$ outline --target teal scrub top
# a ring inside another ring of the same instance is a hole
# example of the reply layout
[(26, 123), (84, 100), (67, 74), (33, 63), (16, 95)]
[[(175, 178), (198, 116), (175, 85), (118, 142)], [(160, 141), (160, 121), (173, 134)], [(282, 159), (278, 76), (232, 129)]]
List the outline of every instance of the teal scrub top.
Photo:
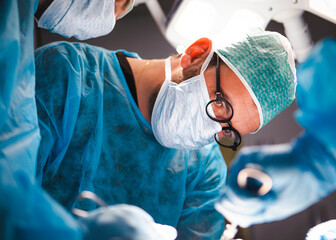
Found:
[[(56, 42), (42, 47), (35, 52), (36, 60), (36, 100), (42, 139), (38, 155), (37, 178), (50, 195), (70, 210), (75, 207), (90, 210), (97, 208), (92, 202), (78, 202), (75, 197), (85, 190), (94, 192), (109, 205), (124, 203), (139, 206), (150, 214), (156, 222), (170, 225), (178, 229), (178, 239), (219, 239), (224, 229), (224, 218), (214, 209), (214, 205), (225, 183), (226, 175), (226, 165), (217, 144), (211, 144), (196, 151), (168, 149), (160, 145), (155, 138), (151, 127), (139, 110), (131, 94), (114, 51), (81, 43)], [(137, 54), (121, 51), (128, 56), (138, 58)]]

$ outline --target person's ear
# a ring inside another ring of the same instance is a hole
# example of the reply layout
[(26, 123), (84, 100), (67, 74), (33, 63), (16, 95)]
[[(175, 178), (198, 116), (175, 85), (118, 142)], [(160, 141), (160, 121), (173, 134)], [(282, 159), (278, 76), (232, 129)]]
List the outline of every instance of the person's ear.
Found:
[(206, 38), (201, 38), (196, 41), (190, 46), (186, 49), (184, 54), (181, 58), (181, 66), (184, 70), (190, 66), (196, 65), (205, 60), (205, 59), (211, 51), (212, 49), (212, 42), (210, 39)]

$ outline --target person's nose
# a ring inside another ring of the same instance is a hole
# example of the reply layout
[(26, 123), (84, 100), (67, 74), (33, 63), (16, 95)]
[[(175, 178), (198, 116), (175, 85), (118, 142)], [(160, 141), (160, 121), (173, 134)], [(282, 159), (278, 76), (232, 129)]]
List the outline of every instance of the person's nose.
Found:
[(220, 124), (222, 128), (225, 127), (229, 127), (229, 123), (220, 123)]

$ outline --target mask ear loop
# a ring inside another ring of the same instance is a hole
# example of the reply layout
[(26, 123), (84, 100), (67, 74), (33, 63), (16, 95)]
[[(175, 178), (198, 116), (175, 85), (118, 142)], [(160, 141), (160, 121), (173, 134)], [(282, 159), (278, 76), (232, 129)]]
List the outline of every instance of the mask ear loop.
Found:
[[(203, 79), (202, 83), (201, 90), (203, 94), (203, 96), (206, 96), (206, 102), (208, 102), (210, 101), (210, 97), (208, 91), (205, 81), (204, 72), (207, 68), (213, 56), (214, 52), (213, 48), (205, 60), (201, 68), (201, 73), (199, 74), (203, 75)], [(220, 123), (214, 121), (209, 118), (210, 121), (214, 122), (217, 126), (217, 132), (219, 132), (223, 129), (222, 128), (220, 124)], [(211, 114), (214, 115), (213, 109), (211, 107)], [(205, 117), (208, 118), (208, 117), (205, 113)], [(206, 113), (206, 110), (205, 111)]]
[(201, 68), (201, 74), (206, 70), (213, 56), (214, 52), (212, 49), (211, 51), (205, 60)]
[(165, 80), (169, 80), (167, 79), (171, 80), (171, 57), (168, 57), (165, 61)]
[[(76, 200), (81, 201), (86, 199), (90, 200), (94, 202), (101, 207), (108, 207), (108, 205), (99, 197), (94, 193), (90, 191), (82, 191), (76, 198)], [(72, 212), (75, 216), (84, 218), (88, 216), (88, 212), (81, 209), (75, 208), (74, 209), (73, 207)]]

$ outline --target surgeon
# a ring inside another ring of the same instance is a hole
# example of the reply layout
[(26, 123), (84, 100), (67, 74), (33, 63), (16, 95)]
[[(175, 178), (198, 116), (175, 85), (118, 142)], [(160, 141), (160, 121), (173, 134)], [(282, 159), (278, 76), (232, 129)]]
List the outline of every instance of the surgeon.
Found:
[[(87, 217), (78, 221), (65, 210), (36, 184), (35, 179), (37, 150), (40, 142), (40, 134), (38, 126), (35, 99), (35, 74), (33, 30), (34, 13), (38, 6), (38, 1), (2, 0), (0, 4), (0, 79), (0, 206), (0, 240), (13, 239), (90, 239), (92, 235), (96, 236), (97, 231), (106, 238), (121, 237), (117, 235), (109, 235), (111, 225), (115, 223), (112, 217), (119, 213), (127, 212), (129, 217), (143, 221), (145, 228), (139, 229), (133, 227), (138, 225), (116, 225), (122, 227), (131, 226), (131, 236), (135, 238), (141, 236), (150, 239), (166, 239), (158, 236), (155, 224), (147, 213), (140, 214), (138, 209), (130, 206), (125, 212), (125, 207), (116, 209), (115, 205), (109, 209), (90, 211)], [(96, 37), (101, 34), (106, 34), (113, 29), (114, 21), (113, 15), (119, 16), (121, 12), (129, 10), (132, 3), (128, 1), (117, 1), (115, 5), (116, 13), (112, 10), (114, 1), (99, 1), (85, 1), (53, 1), (44, 18), (43, 26), (50, 26), (57, 32), (66, 34), (67, 38), (71, 35), (85, 38)], [(100, 21), (98, 14), (102, 14), (113, 21), (109, 22), (105, 19), (104, 31), (98, 28), (87, 30), (86, 27), (92, 27), (96, 25), (86, 26), (87, 21), (80, 21), (91, 17), (98, 26)], [(52, 22), (52, 13), (65, 20), (74, 19), (73, 23), (66, 25), (62, 21), (58, 23)], [(107, 11), (92, 12), (94, 5), (108, 7)], [(60, 15), (65, 8), (64, 4), (68, 4), (67, 11)], [(69, 31), (65, 30), (66, 26), (71, 27)], [(123, 220), (128, 223), (128, 217)], [(79, 8), (83, 14), (78, 13)], [(79, 28), (74, 30), (75, 25)]]
[[(336, 124), (335, 120), (336, 114), (336, 83), (335, 79), (336, 73), (336, 41), (332, 39), (326, 39), (316, 45), (308, 58), (298, 69), (297, 103), (299, 108), (295, 115), (297, 121), (305, 130), (303, 134), (287, 144), (269, 146), (247, 147), (243, 149), (233, 163), (230, 169), (228, 183), (222, 198), (216, 205), (217, 209), (230, 221), (243, 227), (247, 227), (256, 224), (284, 219), (303, 210), (327, 196), (336, 189)], [(256, 169), (270, 176), (272, 184), (269, 192), (262, 195), (258, 194), (257, 188), (241, 188), (237, 181), (243, 170), (249, 168)], [(317, 229), (332, 229), (328, 234), (335, 232), (335, 225), (328, 223), (316, 228), (311, 235), (316, 236)], [(325, 236), (320, 238), (306, 238), (310, 239), (336, 239)]]
[(224, 219), (213, 207), (224, 185), (226, 177), (226, 166), (216, 141), (224, 147), (236, 149), (240, 143), (241, 136), (258, 130), (293, 101), (295, 94), (296, 79), (293, 54), (287, 39), (278, 33), (261, 31), (252, 34), (233, 45), (221, 48), (214, 48), (210, 39), (202, 38), (193, 43), (183, 54), (161, 59), (142, 59), (136, 54), (121, 50), (113, 51), (80, 43), (57, 42), (41, 47), (36, 52), (36, 100), (42, 139), (38, 155), (37, 178), (49, 194), (69, 210), (76, 208), (88, 210), (95, 209), (94, 205), (76, 201), (76, 195), (84, 190), (94, 192), (110, 205), (121, 203), (136, 205), (150, 214), (157, 223), (169, 225), (178, 228), (178, 239), (219, 239), (224, 229)]

